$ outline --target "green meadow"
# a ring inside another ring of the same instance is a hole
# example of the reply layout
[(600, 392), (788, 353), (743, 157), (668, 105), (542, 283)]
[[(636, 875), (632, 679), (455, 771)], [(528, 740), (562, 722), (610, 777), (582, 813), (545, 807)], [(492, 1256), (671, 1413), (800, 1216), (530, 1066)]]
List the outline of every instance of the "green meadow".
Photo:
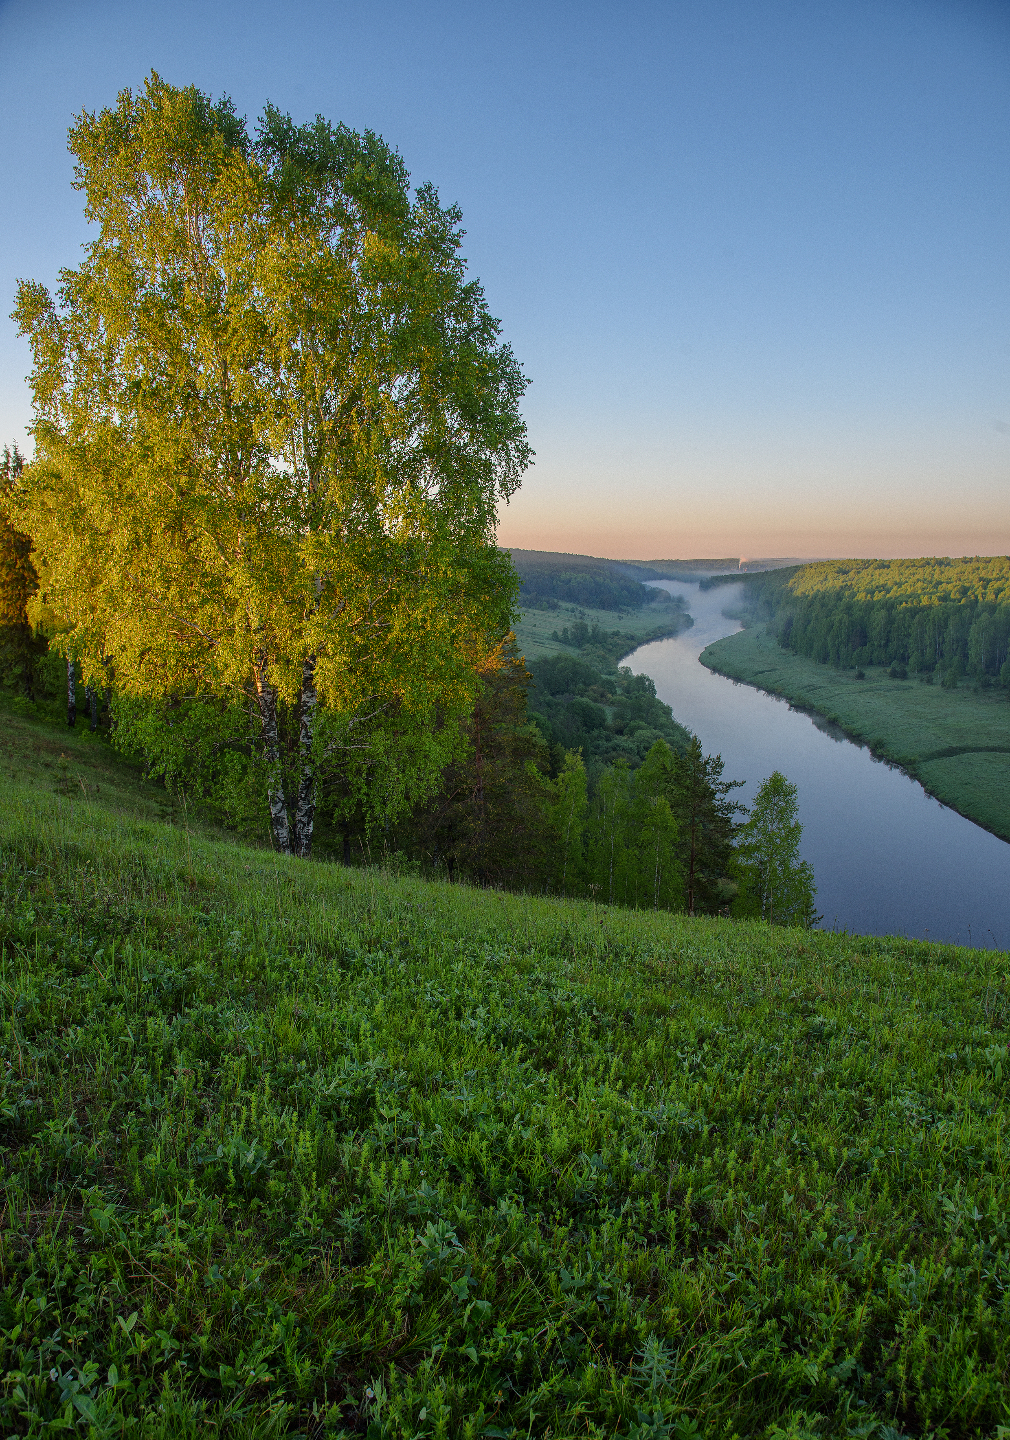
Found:
[(171, 809), (95, 737), (6, 716), (0, 795), (1, 1226), (2, 1434), (440, 1437), (995, 1437), (1010, 1427), (1010, 1183), (1006, 1112), (1010, 981), (1006, 954), (614, 909), (420, 881), (409, 875), (287, 859), (211, 836)]
[(526, 609), (515, 629), (519, 650), (528, 664), (570, 648), (552, 637), (581, 618), (591, 628), (596, 625), (609, 637), (618, 636), (625, 642), (624, 655), (649, 641), (680, 633), (689, 622), (686, 612), (675, 606), (659, 601), (636, 610), (609, 611), (564, 604), (556, 610)]
[(865, 666), (865, 679), (855, 679), (853, 670), (838, 670), (780, 647), (764, 626), (755, 625), (706, 647), (701, 663), (729, 677), (782, 696), (795, 705), (822, 714), (882, 758), (901, 766), (939, 800), (1006, 840), (1010, 840), (1010, 709), (1005, 692), (999, 689), (978, 690), (964, 683), (955, 690), (889, 677), (887, 667)]

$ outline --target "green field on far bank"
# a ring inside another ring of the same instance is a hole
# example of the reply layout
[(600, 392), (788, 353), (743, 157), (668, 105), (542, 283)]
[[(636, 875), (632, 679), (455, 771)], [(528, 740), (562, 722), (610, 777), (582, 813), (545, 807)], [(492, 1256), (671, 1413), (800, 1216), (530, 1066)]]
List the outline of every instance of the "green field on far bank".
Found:
[(1006, 840), (1010, 840), (1010, 705), (1005, 692), (997, 689), (977, 690), (966, 683), (955, 689), (890, 678), (886, 667), (865, 666), (865, 679), (856, 679), (854, 670), (838, 670), (782, 648), (763, 625), (756, 625), (711, 644), (701, 655), (702, 663), (722, 674), (783, 697), (800, 708), (812, 710), (839, 725), (848, 735), (870, 746), (875, 754), (902, 767), (942, 802)]
[(685, 610), (671, 602), (660, 600), (636, 610), (608, 611), (563, 604), (556, 610), (527, 609), (523, 612), (515, 631), (520, 652), (529, 664), (548, 656), (560, 653), (578, 653), (578, 647), (553, 638), (556, 631), (559, 638), (564, 630), (581, 620), (592, 630), (595, 625), (611, 642), (619, 637), (623, 644), (609, 646), (616, 651), (615, 658), (622, 658), (639, 646), (653, 640), (680, 633), (691, 622)]
[(532, 898), (277, 856), (153, 818), (145, 785), (88, 737), (52, 753), (53, 730), (27, 720), (0, 773), (0, 1202), (0, 1420), (5, 1434), (288, 1436), (414, 1440), (623, 1437), (627, 1440), (798, 1440), (994, 1436), (1010, 1421), (1010, 1173), (1005, 1141), (1010, 975), (1006, 954)]

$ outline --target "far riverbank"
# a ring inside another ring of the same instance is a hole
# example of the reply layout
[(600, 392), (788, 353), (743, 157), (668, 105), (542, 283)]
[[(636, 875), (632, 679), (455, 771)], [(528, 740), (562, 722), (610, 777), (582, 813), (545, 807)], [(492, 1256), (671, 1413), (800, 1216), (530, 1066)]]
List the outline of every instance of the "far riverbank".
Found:
[(839, 671), (781, 648), (763, 625), (756, 625), (711, 643), (700, 655), (701, 663), (715, 672), (788, 700), (794, 707), (816, 713), (871, 750), (875, 756), (902, 769), (941, 802), (1004, 840), (1010, 840), (1010, 706), (1003, 691), (945, 690), (939, 686), (889, 678), (885, 667), (866, 667), (864, 679), (855, 680), (853, 671)]

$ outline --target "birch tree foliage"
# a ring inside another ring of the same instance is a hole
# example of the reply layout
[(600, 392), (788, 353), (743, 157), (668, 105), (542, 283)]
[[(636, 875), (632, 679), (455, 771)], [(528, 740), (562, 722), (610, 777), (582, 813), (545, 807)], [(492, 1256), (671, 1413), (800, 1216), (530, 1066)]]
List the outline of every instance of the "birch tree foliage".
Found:
[(276, 698), (312, 713), (316, 699), (338, 713), (391, 708), (425, 726), (467, 710), (479, 688), (477, 671), (509, 624), (516, 592), (510, 564), (493, 546), (497, 506), (515, 491), (531, 456), (518, 406), (527, 382), (460, 256), (460, 215), (425, 185), (412, 194), (403, 161), (377, 136), (317, 121), (300, 127), (268, 105), (252, 137), (229, 101), (170, 86), (153, 73), (141, 95), (124, 90), (115, 109), (80, 116), (69, 136), (88, 218), (98, 229), (78, 269), (63, 271), (55, 298), (36, 282), (20, 283), (15, 318), (32, 345), (36, 457), (10, 501), (13, 518), (34, 540), (40, 584), (33, 618), (54, 617), (89, 681), (113, 672), (118, 689), (133, 696), (257, 693), (266, 729)]
[(798, 817), (797, 788), (777, 770), (760, 785), (748, 819), (741, 828), (737, 865), (742, 884), (733, 912), (739, 915), (758, 915), (770, 923), (811, 927), (821, 918), (814, 911), (815, 887), (813, 871), (809, 863), (800, 859), (802, 825)]
[(16, 687), (30, 698), (33, 693), (33, 671), (42, 647), (32, 632), (27, 613), (27, 605), (38, 582), (31, 557), (32, 545), (30, 537), (20, 532), (10, 523), (5, 512), (7, 498), (11, 489), (17, 482), (23, 470), (23, 459), (16, 444), (12, 449), (5, 445), (0, 453), (0, 666), (8, 683), (13, 681)]

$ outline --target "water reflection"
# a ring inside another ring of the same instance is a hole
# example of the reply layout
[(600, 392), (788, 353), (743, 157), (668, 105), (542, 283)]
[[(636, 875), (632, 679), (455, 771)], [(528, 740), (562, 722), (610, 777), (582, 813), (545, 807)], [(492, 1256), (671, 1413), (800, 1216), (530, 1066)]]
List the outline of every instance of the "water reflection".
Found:
[(741, 587), (731, 585), (701, 592), (697, 584), (676, 582), (666, 588), (686, 596), (695, 624), (680, 636), (640, 648), (626, 663), (654, 678), (659, 696), (672, 706), (675, 716), (699, 735), (707, 752), (723, 754), (726, 777), (747, 781), (739, 795), (748, 802), (762, 779), (778, 768), (798, 787), (804, 833), (803, 854), (814, 866), (824, 927), (874, 934), (898, 934), (990, 948), (1010, 945), (1010, 847), (933, 799), (900, 770), (875, 759), (866, 748), (850, 742), (836, 724), (794, 709), (786, 701), (706, 671), (696, 658), (709, 643), (741, 628), (722, 612), (739, 604)]

